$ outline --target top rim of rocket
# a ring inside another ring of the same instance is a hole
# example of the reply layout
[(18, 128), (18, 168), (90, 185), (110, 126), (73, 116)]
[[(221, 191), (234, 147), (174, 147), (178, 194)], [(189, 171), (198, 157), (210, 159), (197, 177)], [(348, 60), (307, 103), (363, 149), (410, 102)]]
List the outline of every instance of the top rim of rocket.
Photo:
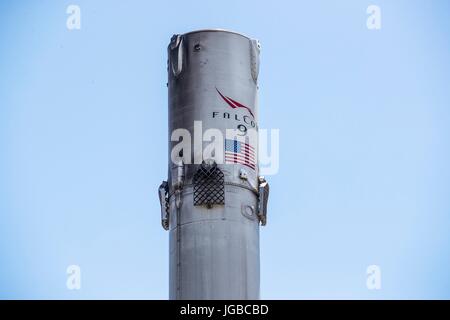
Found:
[(250, 40), (254, 40), (248, 36), (238, 32), (230, 30), (217, 28), (218, 29), (201, 29), (188, 32), (183, 34), (183, 35), (187, 35), (196, 33), (207, 32), (222, 32), (234, 34), (241, 36)]

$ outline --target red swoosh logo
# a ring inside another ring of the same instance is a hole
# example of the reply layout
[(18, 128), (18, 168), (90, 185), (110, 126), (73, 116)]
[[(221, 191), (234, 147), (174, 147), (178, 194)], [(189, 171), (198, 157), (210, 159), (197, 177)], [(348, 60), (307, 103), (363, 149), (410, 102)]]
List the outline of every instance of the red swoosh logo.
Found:
[(243, 108), (247, 110), (252, 116), (254, 119), (254, 116), (250, 108), (234, 100), (229, 97), (225, 96), (216, 88), (217, 91), (222, 98), (228, 105), (234, 109), (235, 108)]

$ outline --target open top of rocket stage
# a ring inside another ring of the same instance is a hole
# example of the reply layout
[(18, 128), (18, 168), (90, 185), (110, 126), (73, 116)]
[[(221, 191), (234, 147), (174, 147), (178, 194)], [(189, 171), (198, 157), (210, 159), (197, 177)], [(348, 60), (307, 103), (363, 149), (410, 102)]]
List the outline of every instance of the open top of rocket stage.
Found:
[(223, 32), (237, 35), (241, 36), (250, 40), (254, 39), (244, 34), (231, 30), (217, 28), (213, 28), (211, 29), (201, 29), (188, 32), (182, 35), (188, 35), (197, 33), (208, 32)]

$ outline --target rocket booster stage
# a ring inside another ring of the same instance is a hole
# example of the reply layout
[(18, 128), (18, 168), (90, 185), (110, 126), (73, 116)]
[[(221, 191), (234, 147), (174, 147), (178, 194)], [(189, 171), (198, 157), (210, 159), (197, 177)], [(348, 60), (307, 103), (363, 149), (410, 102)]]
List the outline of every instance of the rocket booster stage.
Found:
[(258, 299), (260, 283), (259, 225), (265, 225), (269, 187), (264, 178), (258, 175), (258, 119), (257, 100), (260, 46), (258, 41), (250, 39), (238, 33), (220, 30), (203, 30), (173, 36), (168, 48), (169, 161), (168, 180), (163, 182), (159, 189), (162, 225), (169, 233), (170, 242), (169, 299)]

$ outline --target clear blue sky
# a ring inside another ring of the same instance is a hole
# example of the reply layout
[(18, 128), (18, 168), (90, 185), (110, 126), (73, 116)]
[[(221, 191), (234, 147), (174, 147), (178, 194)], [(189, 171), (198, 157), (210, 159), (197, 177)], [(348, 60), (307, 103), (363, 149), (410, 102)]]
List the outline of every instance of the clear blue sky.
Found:
[[(205, 28), (224, 28), (242, 32), (261, 41), (260, 127), (280, 129), (280, 173), (270, 177), (269, 224), (261, 230), (261, 298), (450, 298), (450, 60), (450, 5), (448, 1), (365, 0), (337, 1), (38, 1), (0, 1), (0, 298), (168, 298), (168, 233), (161, 229), (156, 189), (166, 176), (167, 132), (166, 47), (172, 34)], [(82, 289), (74, 292), (66, 289), (66, 267), (72, 264), (81, 265)], [(378, 264), (382, 272), (382, 290), (369, 291), (366, 287), (366, 266)], [(381, 6), (382, 30), (368, 30), (366, 8), (372, 3)], [(71, 3), (81, 7), (81, 30), (68, 31), (66, 8)]]

